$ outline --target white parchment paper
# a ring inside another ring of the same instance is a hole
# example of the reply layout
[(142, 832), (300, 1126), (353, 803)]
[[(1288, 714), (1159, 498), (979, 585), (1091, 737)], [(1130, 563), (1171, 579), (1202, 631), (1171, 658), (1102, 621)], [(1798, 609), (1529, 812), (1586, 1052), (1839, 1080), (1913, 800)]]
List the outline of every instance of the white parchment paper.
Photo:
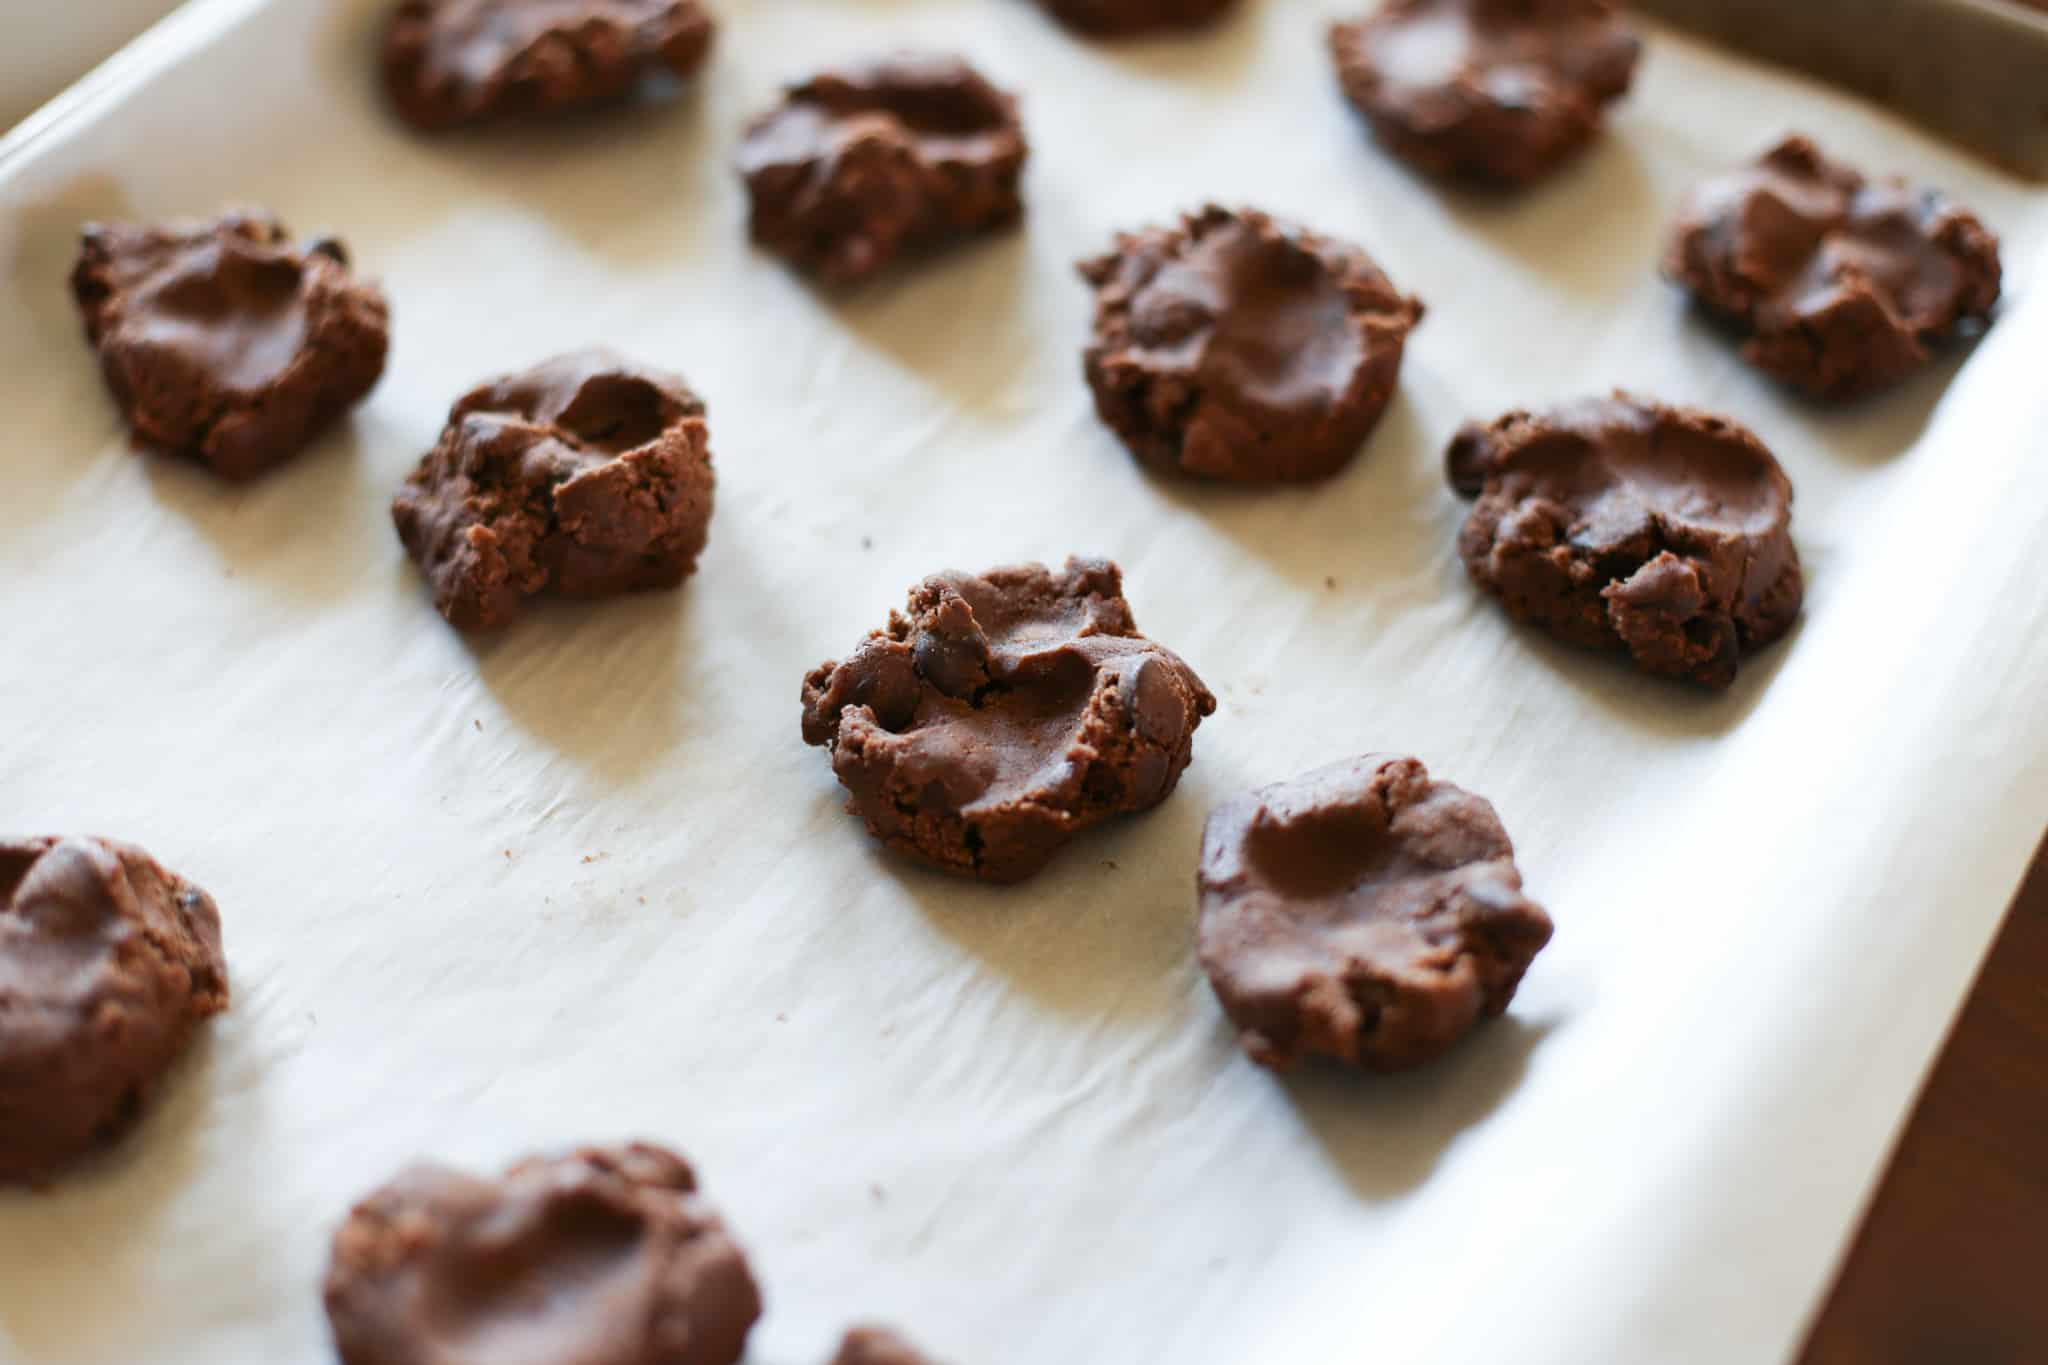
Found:
[[(421, 1155), (489, 1169), (532, 1150), (645, 1134), (686, 1150), (751, 1253), (770, 1302), (751, 1360), (806, 1365), (855, 1317), (884, 1317), (959, 1363), (1764, 1361), (1789, 1353), (1926, 1062), (2048, 816), (2048, 601), (2036, 548), (2048, 542), (2048, 303), (2038, 297), (2048, 200), (1851, 100), (1659, 33), (1606, 141), (1561, 179), (1520, 200), (1441, 193), (1378, 153), (1335, 93), (1321, 31), (1349, 2), (1258, 0), (1206, 38), (1111, 49), (1074, 41), (1020, 0), (728, 0), (713, 66), (678, 102), (544, 131), (418, 140), (385, 117), (369, 74), (377, 4), (202, 0), (0, 149), (0, 826), (130, 837), (212, 890), (222, 906), (236, 997), (127, 1143), (45, 1194), (0, 1196), (0, 1348), (28, 1361), (208, 1365), (329, 1359), (316, 1291), (330, 1232), (353, 1198)], [(920, 575), (1079, 551), (1117, 557), (1142, 628), (1186, 656), (1222, 698), (1179, 793), (1158, 812), (1086, 839), (1024, 887), (978, 889), (879, 854), (796, 729), (799, 677), (879, 623)], [(1365, 749), (1401, 749), (1495, 800), (1559, 929), (1507, 1017), (1432, 1070), (1398, 1079), (1265, 1075), (1239, 1056), (1191, 955), (1193, 866), (1203, 813), (1222, 795)], [(1791, 472), (1810, 591), (1804, 625), (1716, 700), (1514, 628), (1464, 581), (1438, 456), (1460, 420), (1619, 385), (1731, 412), (1763, 433)], [(1361, 242), (1429, 306), (1383, 428), (1351, 471), (1317, 489), (1232, 494), (1144, 476), (1093, 418), (1078, 366), (1090, 303), (1070, 264), (1130, 227), (1212, 199), (1256, 204)], [(597, 339), (686, 373), (710, 401), (720, 500), (703, 569), (679, 593), (538, 612), (499, 640), (466, 642), (435, 616), (387, 521), (388, 496), (474, 380)], [(81, 218), (208, 211), (243, 199), (344, 238), (395, 303), (393, 363), (375, 397), (306, 460), (248, 490), (128, 450), (62, 287)], [(1986, 340), (1876, 403), (1820, 412), (1753, 377), (1654, 274), (1663, 222), (1685, 185), (1798, 127), (1847, 159), (1948, 186), (2005, 236), (2010, 302)], [(748, 246), (730, 153), (743, 120), (813, 65), (903, 43), (958, 48), (1026, 97), (1029, 225), (843, 299), (824, 297)]]

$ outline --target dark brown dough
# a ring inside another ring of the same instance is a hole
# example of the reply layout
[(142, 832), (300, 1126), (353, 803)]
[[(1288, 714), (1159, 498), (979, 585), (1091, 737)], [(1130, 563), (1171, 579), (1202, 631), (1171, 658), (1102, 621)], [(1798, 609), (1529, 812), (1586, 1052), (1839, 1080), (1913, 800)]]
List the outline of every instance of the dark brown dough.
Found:
[(763, 1304), (742, 1252), (701, 1195), (689, 1163), (663, 1147), (635, 1144), (522, 1161), (494, 1180), (434, 1165), (414, 1166), (355, 1206), (336, 1234), (323, 1294), (341, 1365), (735, 1365)]
[(593, 349), (553, 358), (527, 371), (488, 382), (458, 400), (438, 441), (393, 501), (393, 516), (400, 538), (429, 581), (437, 609), (459, 629), (492, 629), (508, 623), (528, 600), (539, 595), (590, 598), (675, 586), (692, 570), (707, 538), (715, 491), (704, 405), (680, 377), (632, 364), (606, 349)]
[(907, 251), (1002, 227), (1021, 217), (1019, 183), (1028, 152), (1015, 101), (955, 56), (903, 53), (820, 74), (785, 91), (784, 101), (749, 124), (736, 161), (750, 194), (752, 238), (801, 269), (836, 284), (871, 276)]
[(1113, 816), (1149, 810), (1168, 797), (1191, 758), (1192, 734), (1216, 701), (1180, 658), (1139, 634), (1122, 591), (1120, 571), (1107, 561), (1070, 559), (1059, 573), (1035, 564), (972, 575), (949, 573), (928, 578), (909, 593), (908, 615), (892, 613), (887, 630), (873, 632), (845, 661), (821, 665), (803, 683), (803, 738), (830, 750), (834, 771), (851, 794), (849, 806), (887, 846), (943, 869), (994, 882), (1016, 882), (1036, 872), (1074, 835)]
[(1540, 415), (1515, 411), (1488, 425), (1467, 424), (1447, 451), (1448, 476), (1456, 492), (1477, 501), (1459, 536), (1458, 549), (1474, 581), (1500, 599), (1510, 614), (1582, 647), (1626, 649), (1639, 669), (1718, 689), (1734, 681), (1740, 656), (1775, 641), (1792, 626), (1803, 599), (1803, 573), (1789, 530), (1792, 487), (1775, 458), (1751, 432), (1726, 418), (1619, 395), (1569, 404)]
[(216, 221), (176, 220), (157, 225), (87, 223), (71, 285), (108, 385), (137, 439), (171, 454), (197, 461), (230, 480), (251, 479), (301, 452), (320, 430), (367, 395), (382, 374), (388, 345), (388, 308), (378, 288), (351, 275), (342, 245), (328, 238), (296, 246), (282, 223), (257, 211), (232, 211)]
[(1372, 16), (1332, 28), (1331, 45), (1343, 90), (1390, 151), (1426, 172), (1510, 186), (1526, 185), (1550, 173), (1591, 140), (1601, 126), (1604, 106), (1627, 93), (1641, 46), (1612, 0), (1390, 0)]
[(523, 116), (544, 115), (624, 98), (658, 75), (688, 76), (705, 62), (715, 25), (699, 0), (402, 0), (393, 11), (384, 38), (382, 62), (385, 85), (395, 108), (407, 122), (424, 131)]
[(229, 990), (217, 908), (205, 892), (166, 870), (140, 849), (101, 838), (0, 838), (0, 1184), (46, 1181), (67, 1163), (125, 1131), (139, 1115), (149, 1089), (183, 1051), (197, 1022), (227, 1009)]
[(1234, 7), (1236, 0), (1038, 0), (1042, 7), (1060, 22), (1074, 31), (1098, 37), (1115, 38), (1203, 27), (1217, 20)]
[(1363, 250), (1257, 213), (1210, 207), (1173, 228), (1119, 235), (1114, 251), (1080, 263), (1080, 273), (1097, 291), (1093, 339), (1084, 354), (1084, 371), (1101, 418), (1142, 462), (1160, 472), (1242, 483), (1313, 480), (1333, 474), (1356, 456), (1396, 389), (1406, 336), (1423, 314), (1420, 302), (1399, 293)]
[(1221, 1003), (1254, 1061), (1280, 1070), (1313, 1053), (1380, 1072), (1416, 1066), (1445, 1052), (1481, 1020), (1505, 1012), (1526, 969), (1553, 932), (1548, 914), (1523, 895), (1510, 841), (1488, 801), (1431, 777), (1414, 758), (1370, 754), (1242, 795), (1215, 809), (1205, 826), (1200, 863), (1198, 953)]
[(1815, 397), (1834, 401), (1856, 397), (1894, 385), (1929, 362), (1934, 347), (1987, 321), (2001, 294), (1999, 240), (1973, 216), (1934, 191), (1910, 189), (1903, 181), (1866, 182), (1856, 171), (1826, 160), (1810, 140), (1795, 135), (1749, 165), (1708, 182), (1692, 193), (1674, 228), (1664, 270), (1706, 307), (1746, 333), (1742, 354), (1750, 364)]
[(830, 1365), (936, 1365), (891, 1329), (876, 1326), (861, 1326), (848, 1330)]

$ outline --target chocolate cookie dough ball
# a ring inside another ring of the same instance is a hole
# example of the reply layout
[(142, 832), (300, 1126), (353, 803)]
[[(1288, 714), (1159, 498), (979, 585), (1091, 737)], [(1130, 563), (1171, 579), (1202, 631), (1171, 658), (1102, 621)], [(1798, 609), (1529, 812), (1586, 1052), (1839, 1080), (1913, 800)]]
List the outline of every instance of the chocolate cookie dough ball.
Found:
[(1912, 189), (1899, 180), (1869, 183), (1857, 172), (1825, 158), (1809, 139), (1792, 136), (1754, 163), (1700, 186), (1679, 215), (1665, 262), (1665, 272), (1707, 308), (1746, 334), (1742, 356), (1755, 367), (1819, 399), (1850, 399), (1894, 385), (1928, 363), (1935, 347), (1988, 321), (2001, 291), (1999, 241), (1975, 217), (1932, 190)]
[(1343, 91), (1389, 151), (1428, 173), (1515, 187), (1545, 177), (1590, 141), (1601, 126), (1604, 107), (1627, 92), (1641, 47), (1612, 0), (1392, 0), (1365, 19), (1334, 26), (1330, 40)]
[(162, 867), (138, 848), (99, 838), (0, 838), (0, 1184), (45, 1181), (74, 1159), (123, 1132), (139, 1117), (146, 1095), (185, 1048), (197, 1023), (228, 1008), (229, 990), (217, 909), (206, 893)]
[(1079, 264), (1081, 275), (1097, 290), (1093, 338), (1084, 355), (1084, 369), (1100, 417), (1141, 461), (1159, 472), (1240, 483), (1302, 481), (1328, 477), (1352, 460), (1383, 413), (1396, 387), (1406, 338), (1423, 313), (1421, 302), (1399, 293), (1363, 250), (1255, 212), (1211, 207), (1173, 227), (1120, 235), (1112, 251)]
[(1038, 0), (1042, 7), (1061, 23), (1078, 32), (1096, 37), (1115, 38), (1200, 28), (1216, 21), (1235, 6), (1237, 0)]
[(848, 1330), (830, 1365), (936, 1365), (891, 1329), (872, 1326), (863, 1326)]
[(529, 370), (486, 383), (458, 400), (438, 441), (392, 502), (398, 535), (432, 587), (435, 606), (453, 625), (466, 630), (501, 628), (538, 595), (591, 598), (676, 586), (691, 572), (707, 538), (715, 491), (704, 405), (681, 378), (634, 364), (605, 349), (593, 349), (552, 358)]
[(715, 24), (699, 0), (402, 0), (391, 13), (382, 47), (383, 78), (394, 107), (406, 121), (424, 132), (530, 115), (546, 115), (624, 98), (658, 76), (686, 77), (702, 66), (711, 45)]
[(1376, 1072), (1414, 1067), (1444, 1053), (1479, 1022), (1505, 1012), (1528, 966), (1553, 932), (1547, 913), (1524, 896), (1510, 841), (1488, 801), (1432, 777), (1414, 758), (1370, 754), (1235, 798), (1213, 811), (1204, 830), (1199, 875), (1198, 953), (1222, 1006), (1254, 1061), (1281, 1070), (1315, 1053)]
[(750, 229), (753, 240), (828, 283), (847, 283), (875, 274), (908, 251), (988, 232), (1016, 221), (1023, 213), (1018, 186), (1028, 152), (1015, 101), (955, 56), (903, 53), (821, 74), (786, 90), (782, 104), (750, 123), (736, 161), (751, 200)]
[(388, 348), (388, 309), (380, 290), (350, 274), (345, 249), (331, 238), (295, 246), (283, 224), (263, 213), (237, 210), (214, 221), (176, 220), (156, 225), (87, 223), (70, 283), (109, 388), (137, 439), (168, 453), (192, 460), (231, 480), (249, 480), (298, 454), (323, 428), (367, 395), (381, 376)]
[(588, 1365), (736, 1365), (763, 1304), (743, 1254), (698, 1191), (694, 1172), (680, 1156), (656, 1146), (636, 1144), (523, 1161), (493, 1180), (430, 1164), (413, 1167), (357, 1205), (335, 1235), (324, 1301), (341, 1365), (505, 1365), (509, 1362)]
[(1733, 683), (1741, 656), (1779, 639), (1796, 620), (1803, 597), (1803, 576), (1789, 529), (1793, 488), (1775, 458), (1751, 432), (1725, 418), (1619, 395), (1565, 405), (1542, 415), (1515, 411), (1488, 425), (1466, 425), (1446, 453), (1450, 483), (1464, 497), (1478, 499), (1459, 536), (1458, 550), (1473, 580), (1500, 600), (1510, 615), (1580, 646), (1626, 650), (1639, 669), (1716, 689)]
[(1192, 734), (1216, 701), (1185, 662), (1138, 633), (1115, 564), (1071, 558), (1058, 573), (1035, 564), (972, 575), (948, 572), (927, 579), (911, 591), (907, 614), (896, 614), (843, 661), (820, 665), (803, 683), (803, 738), (830, 751), (833, 768), (873, 836), (900, 852), (946, 870), (993, 882), (1016, 882), (1038, 871), (1074, 834), (1113, 817), (1150, 809), (1168, 797), (1191, 758)]

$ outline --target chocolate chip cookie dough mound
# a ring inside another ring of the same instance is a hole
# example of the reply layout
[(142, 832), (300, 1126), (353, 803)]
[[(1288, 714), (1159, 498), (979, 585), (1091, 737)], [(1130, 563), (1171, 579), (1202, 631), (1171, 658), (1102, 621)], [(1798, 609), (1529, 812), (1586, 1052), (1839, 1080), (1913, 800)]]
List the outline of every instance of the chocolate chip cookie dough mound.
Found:
[(704, 405), (680, 377), (639, 366), (601, 348), (556, 357), (523, 372), (488, 382), (456, 401), (440, 438), (393, 501), (393, 519), (402, 542), (429, 582), (437, 609), (459, 629), (490, 629), (506, 625), (530, 599), (543, 595), (591, 598), (676, 586), (691, 571), (706, 542), (715, 488)]
[(1628, 91), (1641, 46), (1612, 0), (1389, 0), (1377, 13), (1331, 30), (1331, 46), (1343, 91), (1390, 151), (1427, 173), (1510, 186), (1526, 185), (1550, 174), (1593, 139), (1601, 125), (1605, 106)]
[(1531, 961), (1551, 937), (1550, 917), (1523, 894), (1509, 839), (1488, 801), (1432, 777), (1415, 758), (1372, 755), (1341, 762), (1231, 800), (1212, 812), (1204, 832), (1199, 873), (1198, 953), (1222, 1006), (1254, 1061), (1280, 1070), (1314, 1054), (1379, 1072), (1414, 1067), (1445, 1052), (1481, 1020), (1504, 1013)]
[(750, 123), (736, 161), (751, 198), (751, 237), (801, 270), (839, 285), (872, 276), (907, 252), (991, 231), (1016, 221), (1023, 211), (1018, 187), (1028, 152), (1015, 101), (956, 56), (903, 53), (820, 74), (787, 90), (782, 104)]
[(385, 32), (382, 59), (384, 84), (395, 108), (406, 121), (424, 132), (524, 116), (547, 115), (624, 98), (659, 75), (688, 76), (703, 64), (713, 39), (714, 22), (699, 0), (404, 0), (393, 10)]
[(1680, 213), (1666, 257), (1665, 271), (1705, 307), (1746, 334), (1742, 356), (1755, 367), (1821, 400), (1850, 399), (1893, 386), (1930, 362), (1936, 347), (1987, 322), (2001, 292), (1999, 241), (1975, 217), (1935, 191), (1912, 188), (1900, 181), (1867, 182), (1857, 171), (1826, 159), (1808, 139), (1792, 136), (1752, 164), (1701, 185)]
[(743, 1254), (701, 1194), (689, 1163), (665, 1148), (640, 1143), (524, 1160), (493, 1180), (434, 1165), (415, 1166), (356, 1205), (336, 1234), (323, 1295), (341, 1365), (504, 1365), (506, 1361), (575, 1362), (579, 1365), (736, 1365), (763, 1304)]
[(379, 289), (352, 276), (345, 249), (331, 238), (296, 245), (282, 222), (256, 211), (235, 211), (213, 221), (176, 220), (156, 225), (97, 223), (87, 225), (70, 283), (107, 383), (137, 439), (233, 480), (249, 480), (299, 454), (324, 427), (367, 395), (383, 372), (388, 342), (388, 308)]
[(229, 990), (217, 909), (208, 895), (132, 846), (99, 838), (0, 838), (0, 1184), (46, 1181), (69, 1162), (118, 1135), (137, 1119), (149, 1090), (185, 1048), (197, 1022), (228, 1008)]
[(1752, 433), (1725, 418), (1619, 395), (1565, 405), (1542, 415), (1515, 411), (1490, 424), (1465, 426), (1447, 451), (1448, 476), (1456, 492), (1477, 501), (1459, 535), (1458, 550), (1472, 578), (1514, 616), (1582, 647), (1624, 649), (1643, 671), (1721, 689), (1733, 682), (1741, 657), (1782, 637), (1798, 616), (1805, 584), (1790, 530), (1792, 487), (1775, 458)]
[(829, 1365), (937, 1365), (891, 1329), (876, 1326), (861, 1326), (848, 1330)]
[(805, 742), (828, 748), (835, 771), (872, 835), (893, 849), (946, 870), (994, 882), (1016, 882), (1036, 872), (1076, 833), (1119, 815), (1149, 810), (1168, 797), (1191, 758), (1194, 729), (1216, 707), (1213, 697), (1184, 661), (1139, 634), (1122, 591), (1120, 570), (1106, 561), (1071, 559), (1058, 572), (1033, 564), (974, 575), (947, 573), (928, 578), (910, 592), (908, 607), (842, 661), (821, 665), (804, 680), (802, 731)]
[(1255, 212), (1211, 207), (1173, 227), (1121, 235), (1113, 250), (1078, 266), (1097, 296), (1093, 338), (1084, 355), (1084, 371), (1099, 415), (1139, 460), (1159, 472), (1240, 483), (1304, 481), (1330, 476), (1355, 457), (1394, 393), (1407, 335), (1423, 314), (1420, 302), (1399, 293), (1363, 250)]
[(1058, 21), (1074, 31), (1099, 38), (1122, 38), (1202, 28), (1216, 21), (1233, 8), (1238, 0), (1037, 0), (1040, 5)]

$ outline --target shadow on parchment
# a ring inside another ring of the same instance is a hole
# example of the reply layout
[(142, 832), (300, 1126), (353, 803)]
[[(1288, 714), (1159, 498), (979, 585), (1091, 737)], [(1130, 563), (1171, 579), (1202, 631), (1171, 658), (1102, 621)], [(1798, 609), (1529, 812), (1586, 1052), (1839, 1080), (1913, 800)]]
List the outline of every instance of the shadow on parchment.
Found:
[[(1194, 867), (1211, 794), (1186, 781), (1156, 810), (1093, 828), (1074, 838), (1040, 874), (1012, 886), (987, 885), (934, 869), (886, 849), (867, 836), (858, 815), (844, 813), (844, 791), (835, 783), (819, 792), (809, 825), (823, 837), (865, 840), (875, 874), (894, 878), (934, 929), (1032, 1002), (1063, 1015), (1120, 1027), (1150, 1026), (1193, 1009)], [(829, 760), (821, 749), (817, 760), (829, 781)], [(1185, 869), (1185, 875), (1160, 874), (1161, 869)]]
[(357, 592), (384, 554), (392, 533), (384, 513), (389, 491), (374, 486), (371, 453), (390, 443), (367, 421), (352, 413), (341, 416), (288, 462), (244, 484), (223, 480), (193, 461), (141, 447), (135, 449), (158, 503), (176, 512), (213, 544), (227, 577), (253, 580), (307, 602), (336, 602)]
[(702, 108), (701, 91), (689, 82), (666, 95), (574, 112), (539, 123), (457, 130), (428, 136), (414, 132), (387, 115), (392, 137), (413, 140), (413, 154), (432, 158), (434, 171), (446, 179), (445, 210), (469, 210), (482, 192), (539, 214), (589, 251), (620, 267), (700, 256), (713, 233), (724, 234), (723, 194), (709, 183), (713, 177), (732, 175)]
[(105, 385), (68, 285), (78, 255), (81, 228), (87, 221), (134, 219), (137, 212), (122, 185), (109, 175), (87, 173), (72, 178), (52, 194), (19, 208), (6, 228), (13, 246), (4, 266), (9, 304), (0, 335), (0, 353), (17, 373), (35, 373), (34, 403), (57, 417), (49, 426), (79, 435), (77, 448), (17, 452), (20, 458), (35, 458), (39, 467), (35, 479), (17, 482), (7, 493), (7, 514), (25, 524), (40, 521), (75, 479), (84, 475), (91, 455), (121, 428), (121, 419)]
[(1568, 681), (1582, 697), (1635, 730), (1671, 738), (1706, 737), (1729, 733), (1738, 728), (1760, 703), (1791, 651), (1797, 648), (1805, 619), (1803, 614), (1786, 635), (1761, 650), (1743, 656), (1736, 679), (1725, 691), (1714, 692), (1682, 681), (1645, 674), (1634, 668), (1626, 652), (1585, 649), (1557, 640), (1536, 626), (1514, 623), (1513, 647), (1534, 656), (1526, 666), (1548, 669)]
[(54, 193), (21, 208), (10, 225), (13, 249), (6, 268), (13, 290), (37, 338), (50, 354), (76, 353), (77, 388), (103, 393), (80, 315), (70, 291), (69, 278), (79, 254), (82, 227), (89, 221), (132, 221), (140, 216), (121, 184), (108, 174), (84, 173), (69, 180)]
[(1928, 366), (1891, 391), (1839, 407), (1827, 408), (1800, 401), (1818, 445), (1827, 451), (1861, 465), (1878, 465), (1902, 456), (1918, 442), (1954, 380), (1971, 357), (1979, 337), (1956, 340), (1939, 348)]
[(972, 238), (908, 256), (874, 279), (849, 288), (832, 289), (806, 280), (846, 330), (970, 414), (1001, 410), (1003, 396), (1037, 360), (1038, 334), (1017, 305), (1031, 283), (1031, 259), (1027, 242), (1028, 225), (1018, 223), (994, 238)]
[[(1770, 424), (1801, 426), (1819, 449), (1861, 466), (1882, 465), (1902, 456), (1918, 442), (1944, 397), (1986, 332), (1961, 335), (1934, 346), (1930, 363), (1891, 389), (1843, 402), (1817, 401), (1749, 367), (1739, 357), (1747, 334), (1741, 326), (1681, 296), (1673, 285), (1675, 325), (1680, 331), (1680, 344), (1689, 350), (1707, 350), (1726, 357), (1725, 363), (1741, 364), (1778, 410)], [(1766, 424), (1744, 417), (1745, 422), (1770, 441)]]
[[(694, 609), (699, 577), (694, 574), (679, 587), (586, 602), (544, 598), (531, 603), (502, 632), (465, 636), (482, 682), (517, 725), (548, 747), (614, 781), (630, 780), (663, 763), (684, 738), (684, 713), (691, 700), (681, 674), (686, 620)], [(421, 599), (420, 610), (432, 614), (429, 592), (410, 561), (401, 562)]]
[(1622, 137), (1609, 130), (1547, 179), (1523, 189), (1492, 189), (1432, 179), (1426, 181), (1460, 229), (1577, 299), (1595, 299), (1627, 294), (1638, 287), (1647, 272), (1655, 272), (1661, 245), (1657, 227), (1646, 239), (1643, 225), (1654, 218), (1650, 179), (1642, 156)]
[[(206, 1165), (204, 1135), (222, 1070), (217, 1021), (200, 1027), (186, 1051), (157, 1082), (137, 1124), (112, 1144), (65, 1168), (47, 1190), (0, 1189), (0, 1321), (27, 1359), (140, 1359), (146, 1348), (135, 1336), (144, 1329), (128, 1311), (160, 1268), (152, 1264), (162, 1245), (147, 1232), (167, 1201), (181, 1193)], [(90, 1284), (97, 1303), (82, 1302), (76, 1290)]]
[[(1144, 470), (1145, 481), (1158, 496), (1195, 514), (1298, 585), (1321, 590), (1330, 577), (1369, 592), (1372, 583), (1357, 572), (1361, 546), (1370, 546), (1372, 555), (1397, 558), (1421, 574), (1438, 561), (1442, 547), (1438, 501), (1451, 497), (1443, 485), (1440, 462), (1410, 403), (1399, 390), (1353, 462), (1327, 479), (1307, 484), (1240, 486), (1195, 480)], [(1133, 458), (1105, 431), (1101, 440), (1124, 460)]]
[(1511, 1014), (1485, 1023), (1447, 1055), (1417, 1070), (1390, 1075), (1364, 1075), (1330, 1064), (1313, 1064), (1277, 1080), (1321, 1145), (1326, 1158), (1360, 1200), (1377, 1202), (1399, 1197), (1423, 1183), (1458, 1136), (1493, 1113), (1522, 1080), (1534, 1051), (1556, 1026), (1556, 1021), (1525, 1021)]

